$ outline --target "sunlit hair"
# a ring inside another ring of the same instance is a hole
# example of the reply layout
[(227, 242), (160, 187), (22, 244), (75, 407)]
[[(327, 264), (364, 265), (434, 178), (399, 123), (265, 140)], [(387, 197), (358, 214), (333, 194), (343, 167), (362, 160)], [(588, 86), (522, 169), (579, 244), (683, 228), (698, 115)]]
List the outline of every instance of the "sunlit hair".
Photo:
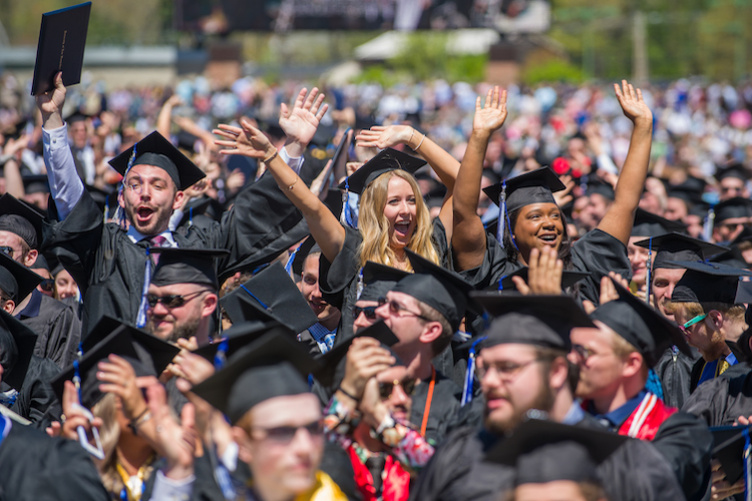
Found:
[(387, 202), (388, 188), (389, 181), (395, 176), (403, 179), (409, 183), (416, 198), (416, 227), (408, 243), (407, 248), (434, 263), (439, 265), (439, 256), (432, 242), (433, 229), (429, 213), (416, 181), (412, 175), (400, 169), (396, 169), (385, 173), (379, 176), (364, 189), (360, 202), (358, 226), (363, 239), (360, 250), (360, 265), (364, 266), (368, 260), (391, 266), (396, 266), (396, 257), (394, 251), (389, 244), (389, 222), (383, 213)]
[(698, 303), (692, 302), (668, 302), (665, 309), (671, 314), (682, 313), (689, 319), (702, 314), (715, 310), (720, 312), (727, 318), (733, 322), (743, 322), (746, 310), (743, 305), (730, 305), (725, 303), (715, 302)]

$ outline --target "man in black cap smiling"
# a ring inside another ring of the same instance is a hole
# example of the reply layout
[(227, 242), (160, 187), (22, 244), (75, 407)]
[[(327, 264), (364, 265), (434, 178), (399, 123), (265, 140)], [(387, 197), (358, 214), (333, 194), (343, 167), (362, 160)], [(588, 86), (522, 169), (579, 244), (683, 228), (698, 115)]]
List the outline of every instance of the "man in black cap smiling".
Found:
[(750, 173), (742, 164), (734, 163), (718, 169), (715, 174), (715, 178), (718, 180), (718, 185), (720, 200), (724, 201), (735, 197), (750, 198), (750, 193), (747, 184), (750, 178)]
[[(170, 230), (170, 216), (185, 198), (184, 190), (206, 175), (156, 131), (110, 161), (110, 165), (124, 177), (119, 203), (125, 215), (121, 220), (122, 225), (103, 223), (101, 213), (73, 171), (75, 167), (65, 136), (66, 127), (61, 115), (66, 90), (58, 73), (54, 90), (37, 96), (37, 104), (42, 113), (44, 153), (52, 194), (56, 204), (51, 213), (59, 222), (51, 227), (49, 245), (78, 284), (84, 297), (84, 331), (106, 313), (144, 326), (148, 285), (152, 270), (146, 254), (149, 247), (224, 248), (231, 252), (218, 263), (220, 281), (238, 271), (268, 262), (307, 234), (301, 216), (269, 176), (265, 176), (242, 191), (222, 221), (208, 228), (195, 225), (174, 232)], [(318, 125), (318, 118), (303, 107), (300, 98), (291, 114), (308, 114), (305, 133), (291, 134), (291, 143), (305, 146)]]
[(734, 197), (725, 200), (714, 207), (714, 218), (712, 240), (716, 243), (722, 244), (730, 242), (740, 235), (746, 226), (752, 224), (752, 202), (748, 198)]

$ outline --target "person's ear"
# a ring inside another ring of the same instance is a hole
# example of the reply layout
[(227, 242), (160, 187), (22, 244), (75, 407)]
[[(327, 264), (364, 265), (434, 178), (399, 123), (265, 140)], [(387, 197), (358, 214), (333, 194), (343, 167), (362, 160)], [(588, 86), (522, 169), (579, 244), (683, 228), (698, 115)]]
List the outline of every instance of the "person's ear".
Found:
[(252, 458), (252, 454), (250, 448), (250, 438), (247, 433), (243, 428), (234, 425), (231, 430), (233, 439), (238, 446), (238, 458), (247, 464), (251, 464)]
[(23, 264), (28, 268), (31, 268), (35, 263), (39, 254), (38, 250), (36, 249), (31, 249), (26, 253)]
[(14, 310), (16, 305), (14, 301), (9, 299), (3, 304), (2, 309), (7, 312), (7, 313), (12, 314)]

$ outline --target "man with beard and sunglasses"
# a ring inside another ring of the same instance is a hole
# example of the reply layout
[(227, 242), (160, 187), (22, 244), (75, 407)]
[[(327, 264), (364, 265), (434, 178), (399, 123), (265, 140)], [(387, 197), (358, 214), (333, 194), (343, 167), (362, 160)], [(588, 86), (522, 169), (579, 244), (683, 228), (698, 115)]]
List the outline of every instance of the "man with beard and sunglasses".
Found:
[[(528, 417), (546, 417), (552, 421), (600, 430), (602, 426), (584, 413), (574, 397), (578, 371), (567, 359), (570, 332), (573, 327), (593, 325), (576, 302), (568, 296), (504, 296), (494, 292), (473, 293), (473, 298), (482, 304), (494, 319), (486, 331), (477, 360), (478, 374), (485, 402), (483, 427), (463, 427), (452, 433), (436, 451), (431, 460), (421, 473), (417, 486), (411, 493), (411, 499), (454, 500), (496, 500), (501, 492), (514, 487), (515, 468), (485, 461), (484, 456), (498, 443)], [(610, 500), (684, 499), (681, 488), (667, 461), (651, 444), (634, 440), (614, 453), (598, 473)]]

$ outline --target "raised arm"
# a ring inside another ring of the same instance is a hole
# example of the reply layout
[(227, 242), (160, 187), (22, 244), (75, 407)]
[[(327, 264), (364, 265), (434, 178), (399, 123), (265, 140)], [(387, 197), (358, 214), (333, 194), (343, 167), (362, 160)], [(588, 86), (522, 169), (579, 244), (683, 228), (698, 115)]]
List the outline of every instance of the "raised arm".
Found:
[(277, 151), (264, 134), (252, 125), (246, 117), (240, 120), (241, 127), (220, 124), (214, 133), (226, 139), (214, 141), (217, 145), (223, 148), (219, 153), (226, 154), (238, 154), (263, 160), (279, 187), (302, 213), (305, 218), (312, 236), (321, 249), (325, 257), (332, 263), (344, 245), (345, 231), (337, 219), (318, 197), (304, 183), (300, 182), (300, 178), (280, 157)]
[(627, 156), (615, 190), (615, 199), (598, 226), (599, 229), (611, 235), (626, 245), (632, 229), (635, 211), (638, 206), (646, 179), (648, 170), (652, 140), (652, 113), (644, 101), (640, 89), (636, 89), (624, 79), (621, 88), (614, 83), (615, 92), (625, 116), (633, 122), (634, 126)]
[(174, 107), (181, 104), (183, 100), (176, 94), (172, 94), (165, 102), (160, 110), (157, 119), (156, 130), (164, 137), (169, 139), (172, 119), (172, 112)]
[(507, 116), (506, 100), (507, 96), (506, 90), (500, 90), (498, 86), (488, 91), (484, 105), (482, 108), (480, 95), (476, 101), (476, 110), (473, 123), (473, 129), (461, 165), (454, 192), (453, 203), (453, 220), (454, 228), (452, 242), (453, 255), (458, 270), (472, 269), (482, 264), (486, 249), (486, 234), (485, 229), (477, 212), (484, 158), (491, 134), (502, 126)]
[(447, 188), (447, 192), (445, 196), (439, 216), (447, 233), (447, 240), (451, 242), (453, 225), (452, 212), (452, 197), (456, 180), (460, 167), (460, 163), (446, 151), (424, 134), (407, 125), (392, 125), (390, 126), (375, 126), (368, 130), (361, 131), (356, 137), (359, 146), (368, 147), (375, 147), (382, 149), (400, 144), (405, 144), (427, 161), (429, 165), (436, 173), (440, 180)]

